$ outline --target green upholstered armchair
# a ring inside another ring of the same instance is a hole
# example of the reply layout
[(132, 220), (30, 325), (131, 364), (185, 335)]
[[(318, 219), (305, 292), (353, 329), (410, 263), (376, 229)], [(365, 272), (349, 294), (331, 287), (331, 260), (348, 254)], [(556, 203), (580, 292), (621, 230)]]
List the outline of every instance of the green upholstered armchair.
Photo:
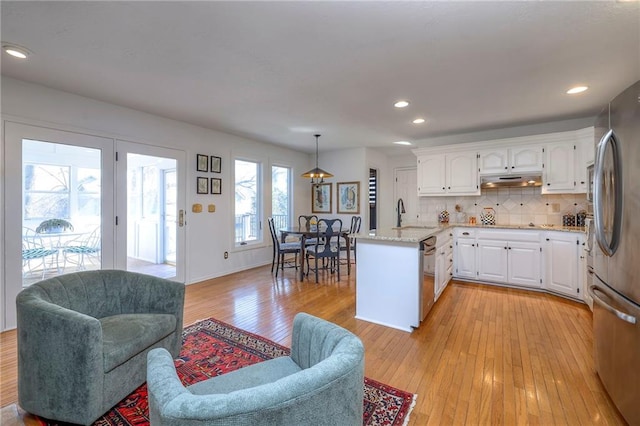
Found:
[(185, 387), (181, 383), (176, 373), (172, 357), (164, 349), (151, 350), (148, 355), (147, 376), (151, 425), (276, 425), (280, 426), (319, 425), (361, 425), (363, 420), (364, 348), (359, 338), (341, 327), (304, 313), (300, 313), (295, 316), (293, 327), (291, 355), (272, 359), (253, 365)]
[(152, 348), (166, 348), (174, 356), (178, 356), (182, 343), (184, 284), (136, 273), (116, 270), (81, 271), (63, 275), (36, 283), (20, 292), (17, 297), (18, 391), (19, 405), (28, 412), (48, 419), (81, 424), (90, 424), (138, 387), (145, 382), (147, 353)]

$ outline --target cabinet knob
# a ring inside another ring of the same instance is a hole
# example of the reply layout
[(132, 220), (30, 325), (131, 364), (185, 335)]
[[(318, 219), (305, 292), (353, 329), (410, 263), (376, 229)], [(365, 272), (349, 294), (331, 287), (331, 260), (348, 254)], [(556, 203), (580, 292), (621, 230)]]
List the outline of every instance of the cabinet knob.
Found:
[(451, 187), (448, 187), (448, 189), (451, 189)]
[(547, 182), (547, 186), (550, 186), (552, 184), (548, 183)]
[(506, 171), (508, 168), (507, 166), (504, 167)]
[(447, 188), (443, 187), (441, 188), (444, 190)]
[(505, 245), (504, 249), (507, 250), (507, 247)]
[(516, 166), (511, 166), (512, 169), (516, 168), (514, 167)]

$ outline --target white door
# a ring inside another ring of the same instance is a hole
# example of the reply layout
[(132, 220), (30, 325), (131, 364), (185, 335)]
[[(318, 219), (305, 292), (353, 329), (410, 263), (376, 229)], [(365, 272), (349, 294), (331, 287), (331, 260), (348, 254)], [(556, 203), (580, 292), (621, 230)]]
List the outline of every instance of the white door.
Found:
[(117, 155), (116, 168), (116, 180), (118, 191), (116, 201), (117, 226), (116, 231), (116, 266), (120, 269), (156, 276), (181, 282), (185, 282), (185, 238), (186, 168), (184, 151), (151, 146), (118, 140), (116, 144)]
[(410, 168), (406, 169), (396, 169), (395, 186), (395, 191), (396, 197), (394, 206), (396, 210), (395, 215), (396, 220), (393, 225), (397, 224), (397, 214), (398, 200), (402, 198), (406, 213), (402, 214), (402, 224), (404, 225), (419, 222), (418, 213), (417, 178), (417, 173), (416, 168)]
[[(16, 327), (15, 297), (22, 288), (42, 279), (78, 270), (114, 268), (113, 234), (114, 230), (114, 195), (113, 176), (114, 144), (113, 139), (10, 122), (5, 122), (5, 129), (5, 225), (5, 272), (2, 329)], [(63, 224), (59, 228), (52, 224)]]

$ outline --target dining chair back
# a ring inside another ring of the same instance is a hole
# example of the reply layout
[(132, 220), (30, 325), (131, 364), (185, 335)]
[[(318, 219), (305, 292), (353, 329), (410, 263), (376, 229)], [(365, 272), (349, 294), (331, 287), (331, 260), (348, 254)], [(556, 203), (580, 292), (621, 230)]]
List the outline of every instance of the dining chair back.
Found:
[[(318, 224), (318, 215), (300, 215), (298, 218), (298, 225), (300, 229), (305, 229), (309, 230), (314, 225)], [(305, 239), (305, 246), (317, 245), (317, 238), (313, 238), (309, 238)]]
[[(341, 251), (345, 252), (349, 250), (349, 255), (347, 258), (342, 260), (345, 262), (350, 262), (352, 259), (355, 264), (356, 259), (356, 239), (351, 236), (360, 232), (362, 218), (359, 216), (352, 216), (351, 221), (348, 239), (349, 245), (345, 244), (347, 243), (346, 239), (343, 243), (340, 248)], [(350, 275), (351, 265), (348, 263), (348, 271)]]
[(275, 265), (276, 279), (278, 275), (278, 269), (284, 270), (285, 264), (285, 254), (294, 254), (294, 263), (291, 267), (295, 267), (297, 271), (297, 262), (298, 254), (301, 254), (302, 250), (301, 241), (289, 242), (283, 242), (278, 238), (278, 234), (275, 228), (274, 219), (270, 216), (268, 219), (268, 223), (273, 245), (273, 254), (271, 272), (273, 273)]
[[(339, 258), (341, 245), (340, 240), (342, 233), (342, 223), (341, 219), (319, 219), (318, 224), (315, 244), (306, 247), (306, 251), (307, 271), (313, 269), (315, 273), (315, 280), (318, 284), (318, 273), (319, 269), (318, 260), (323, 259), (322, 266), (325, 269), (330, 269), (331, 273), (337, 272), (338, 282), (340, 279)], [(309, 258), (314, 257), (314, 268), (310, 268)], [(324, 262), (324, 259), (328, 259), (328, 262)]]

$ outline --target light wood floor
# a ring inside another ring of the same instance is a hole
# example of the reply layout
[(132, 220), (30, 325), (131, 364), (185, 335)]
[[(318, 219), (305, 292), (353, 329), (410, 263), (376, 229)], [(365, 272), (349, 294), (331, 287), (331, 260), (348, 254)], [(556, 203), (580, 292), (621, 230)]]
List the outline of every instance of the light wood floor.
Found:
[[(592, 352), (591, 312), (583, 305), (545, 294), (458, 282), (451, 282), (422, 326), (411, 334), (354, 319), (355, 309), (355, 277), (344, 274), (340, 283), (329, 275), (319, 284), (298, 281), (294, 270), (285, 270), (276, 281), (268, 267), (262, 267), (189, 286), (186, 292), (185, 325), (211, 316), (290, 347), (291, 321), (297, 312), (304, 311), (341, 325), (357, 334), (364, 342), (366, 353), (366, 376), (418, 395), (417, 404), (411, 415), (410, 425), (510, 425), (523, 424), (560, 425), (625, 424), (607, 396), (594, 370)], [(1, 407), (17, 401), (15, 330), (0, 334)]]

